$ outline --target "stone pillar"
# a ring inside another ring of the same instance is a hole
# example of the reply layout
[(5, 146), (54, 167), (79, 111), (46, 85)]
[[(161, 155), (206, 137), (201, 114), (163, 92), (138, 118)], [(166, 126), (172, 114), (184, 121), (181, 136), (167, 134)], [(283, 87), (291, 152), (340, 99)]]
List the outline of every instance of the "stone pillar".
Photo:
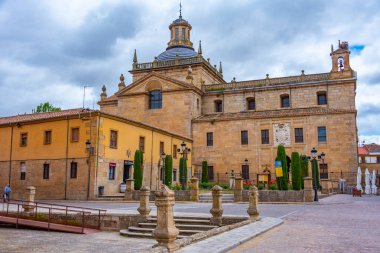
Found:
[(199, 200), (199, 179), (195, 177), (194, 177), (190, 179), (191, 183), (190, 190), (190, 201), (193, 201), (198, 202)]
[(23, 208), (25, 213), (32, 213), (34, 211), (35, 205), (35, 189), (37, 189), (33, 186), (30, 186), (26, 188), (25, 204), (23, 204)]
[(133, 199), (134, 183), (134, 179), (127, 179), (126, 182), (126, 189), (125, 193), (124, 200), (131, 200)]
[(328, 186), (329, 180), (327, 179), (321, 179), (320, 181), (322, 189), (321, 193), (324, 194), (330, 195), (328, 194), (330, 194), (329, 185)]
[(223, 212), (222, 205), (222, 189), (220, 186), (216, 185), (212, 188), (212, 196), (213, 200), (212, 207), (210, 210), (211, 215), (212, 213), (212, 219), (211, 217), (210, 222), (212, 225), (216, 225), (221, 226), (222, 224), (222, 216)]
[(174, 242), (176, 238), (180, 231), (176, 228), (174, 220), (173, 207), (175, 203), (174, 192), (165, 185), (161, 185), (160, 190), (155, 193), (156, 197), (155, 203), (157, 207), (157, 228), (151, 233), (158, 242), (158, 246), (163, 246), (167, 248), (170, 252), (174, 250), (178, 249), (178, 247)]
[(145, 186), (143, 186), (140, 190), (140, 207), (137, 209), (141, 216), (145, 218), (149, 217), (149, 214), (151, 210), (149, 206), (149, 201), (150, 191), (149, 187)]
[(234, 190), (234, 202), (242, 202), (243, 200), (243, 179), (241, 177), (237, 177), (236, 179), (235, 177)]
[(247, 210), (248, 215), (249, 215), (251, 220), (260, 220), (258, 206), (258, 201), (259, 195), (258, 190), (256, 186), (254, 186), (250, 188), (249, 195), (249, 206)]
[(304, 202), (313, 202), (314, 200), (314, 192), (312, 184), (312, 178), (310, 177), (305, 177), (304, 180)]

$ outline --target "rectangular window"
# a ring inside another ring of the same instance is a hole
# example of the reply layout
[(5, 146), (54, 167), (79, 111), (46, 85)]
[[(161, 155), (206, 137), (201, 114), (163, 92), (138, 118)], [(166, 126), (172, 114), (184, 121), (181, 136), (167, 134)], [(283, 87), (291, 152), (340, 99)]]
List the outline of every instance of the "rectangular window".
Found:
[(176, 159), (177, 159), (177, 145), (173, 145), (173, 158)]
[(222, 112), (223, 110), (223, 105), (221, 100), (217, 100), (216, 102), (215, 100), (215, 112)]
[(72, 128), (71, 131), (71, 142), (78, 142), (79, 140), (79, 128)]
[(113, 148), (117, 148), (117, 144), (118, 132), (114, 130), (111, 130), (110, 133), (110, 147)]
[(164, 154), (164, 142), (160, 142), (159, 149), (160, 154), (159, 152), (160, 156), (163, 152)]
[(116, 163), (109, 163), (109, 174), (108, 178), (109, 180), (113, 180), (115, 179), (115, 175)]
[(326, 105), (327, 103), (327, 98), (326, 93), (322, 93), (317, 95), (318, 101), (318, 105)]
[(262, 145), (263, 144), (269, 144), (269, 131), (268, 129), (265, 129), (261, 130)]
[(303, 128), (295, 128), (295, 143), (303, 143)]
[(213, 181), (214, 179), (214, 173), (213, 166), (208, 166), (208, 180)]
[(51, 144), (52, 138), (52, 131), (50, 130), (48, 130), (44, 132), (44, 143), (45, 145), (50, 144)]
[(173, 181), (177, 181), (177, 171), (175, 168), (173, 171)]
[(175, 40), (179, 40), (179, 29), (177, 26), (175, 29)]
[(145, 137), (141, 136), (139, 138), (139, 150), (143, 152), (144, 152), (145, 148)]
[(281, 98), (281, 107), (284, 108), (290, 107), (290, 105), (289, 96), (284, 96), (282, 97)]
[(23, 147), (27, 146), (27, 138), (28, 134), (26, 133), (21, 133), (20, 138), (20, 146)]
[(43, 179), (49, 179), (49, 176), (50, 164), (45, 164), (47, 163), (43, 164)]
[(248, 145), (248, 132), (247, 130), (243, 130), (242, 132), (241, 130), (241, 145)]
[(328, 168), (327, 164), (321, 164), (319, 165), (320, 171), (320, 179), (328, 179)]
[(213, 146), (213, 132), (208, 132), (207, 135), (207, 146)]
[(255, 110), (255, 99), (249, 99), (247, 100), (248, 108), (246, 109), (251, 110)]
[(326, 133), (326, 127), (322, 126), (324, 127), (318, 127), (318, 142), (326, 142), (327, 138)]
[(25, 180), (26, 178), (26, 163), (24, 162), (20, 162), (20, 180)]
[(182, 28), (182, 40), (185, 40), (186, 31), (185, 28)]
[(380, 157), (377, 157), (377, 163), (380, 163)]
[(249, 165), (242, 165), (242, 178), (246, 180), (250, 179), (249, 178)]
[(71, 162), (70, 169), (70, 178), (77, 178), (77, 162)]

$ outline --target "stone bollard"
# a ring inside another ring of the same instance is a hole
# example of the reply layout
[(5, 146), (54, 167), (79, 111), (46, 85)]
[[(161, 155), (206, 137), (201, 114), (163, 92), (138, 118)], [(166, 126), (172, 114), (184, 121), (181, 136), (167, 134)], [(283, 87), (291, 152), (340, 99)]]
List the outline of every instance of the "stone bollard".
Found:
[(249, 215), (251, 220), (260, 220), (258, 206), (258, 201), (259, 195), (258, 188), (255, 186), (254, 186), (250, 188), (249, 195), (249, 206), (247, 210), (248, 215)]
[(190, 190), (190, 201), (193, 201), (198, 202), (199, 200), (199, 179), (195, 177), (194, 177), (190, 179), (191, 183)]
[(25, 213), (32, 213), (34, 211), (35, 205), (35, 189), (37, 189), (33, 186), (30, 186), (26, 188), (26, 197), (25, 204), (23, 204), (23, 208)]
[(151, 233), (158, 242), (158, 245), (154, 246), (162, 246), (167, 248), (170, 252), (174, 250), (178, 249), (178, 247), (174, 242), (176, 238), (180, 231), (176, 228), (174, 220), (173, 207), (175, 203), (174, 192), (165, 185), (161, 185), (161, 188), (155, 193), (156, 197), (155, 203), (157, 207), (157, 224), (156, 229)]
[(310, 177), (305, 177), (304, 180), (304, 202), (313, 202), (314, 200), (314, 192), (312, 184), (312, 178)]
[(126, 182), (126, 192), (125, 190), (124, 200), (133, 200), (134, 183), (134, 179), (127, 179)]
[(216, 225), (221, 226), (222, 224), (222, 216), (223, 212), (222, 205), (222, 189), (220, 186), (216, 185), (212, 188), (212, 196), (213, 200), (212, 207), (210, 210), (211, 215), (212, 213), (212, 219), (211, 217), (210, 222), (212, 225)]
[(149, 214), (151, 210), (149, 206), (149, 201), (150, 191), (149, 187), (145, 186), (143, 186), (140, 190), (140, 207), (137, 209), (141, 216), (145, 218), (145, 219), (149, 217)]
[(235, 184), (234, 193), (234, 202), (242, 202), (243, 200), (243, 179), (240, 177), (236, 178), (235, 177), (235, 181), (234, 186)]

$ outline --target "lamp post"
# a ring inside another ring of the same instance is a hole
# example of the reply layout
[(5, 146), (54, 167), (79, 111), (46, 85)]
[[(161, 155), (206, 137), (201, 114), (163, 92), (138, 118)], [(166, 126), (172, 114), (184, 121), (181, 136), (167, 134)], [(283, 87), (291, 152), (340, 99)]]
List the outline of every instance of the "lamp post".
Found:
[[(245, 158), (244, 163), (246, 170), (248, 166), (248, 160), (249, 159)], [(241, 176), (244, 180), (243, 175), (243, 171), (241, 171)], [(248, 177), (249, 177), (249, 176), (248, 175)]]
[(87, 162), (88, 168), (88, 176), (87, 193), (87, 200), (89, 199), (90, 185), (90, 176), (91, 162), (90, 160), (92, 151), (91, 150), (91, 144), (90, 140), (87, 140), (85, 143), (86, 149), (88, 153), (88, 158)]
[(317, 151), (314, 146), (313, 149), (311, 151), (312, 164), (314, 184), (314, 201), (318, 201), (317, 188), (318, 190), (317, 177), (318, 177), (317, 172), (317, 165), (316, 167), (317, 158), (319, 159), (317, 160), (322, 160), (323, 165), (326, 155), (323, 151), (320, 155), (317, 155)]
[(163, 162), (162, 165), (162, 179), (164, 185), (165, 183), (165, 159), (166, 155), (163, 151), (160, 156)]
[(181, 143), (181, 148), (178, 148), (177, 150), (180, 155), (182, 155), (182, 176), (181, 178), (182, 190), (185, 190), (185, 161), (187, 158), (187, 154), (190, 153), (190, 148), (188, 148), (187, 149), (185, 141)]

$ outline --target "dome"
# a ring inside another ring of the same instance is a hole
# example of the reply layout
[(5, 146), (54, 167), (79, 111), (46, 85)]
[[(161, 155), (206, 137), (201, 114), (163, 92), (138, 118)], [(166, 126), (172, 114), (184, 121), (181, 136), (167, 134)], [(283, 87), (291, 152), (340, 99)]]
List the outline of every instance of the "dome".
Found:
[(158, 61), (174, 60), (176, 57), (177, 54), (179, 58), (188, 58), (195, 57), (199, 54), (196, 52), (195, 52), (193, 48), (178, 46), (180, 47), (171, 47), (169, 48), (165, 51), (160, 54), (157, 58)]

